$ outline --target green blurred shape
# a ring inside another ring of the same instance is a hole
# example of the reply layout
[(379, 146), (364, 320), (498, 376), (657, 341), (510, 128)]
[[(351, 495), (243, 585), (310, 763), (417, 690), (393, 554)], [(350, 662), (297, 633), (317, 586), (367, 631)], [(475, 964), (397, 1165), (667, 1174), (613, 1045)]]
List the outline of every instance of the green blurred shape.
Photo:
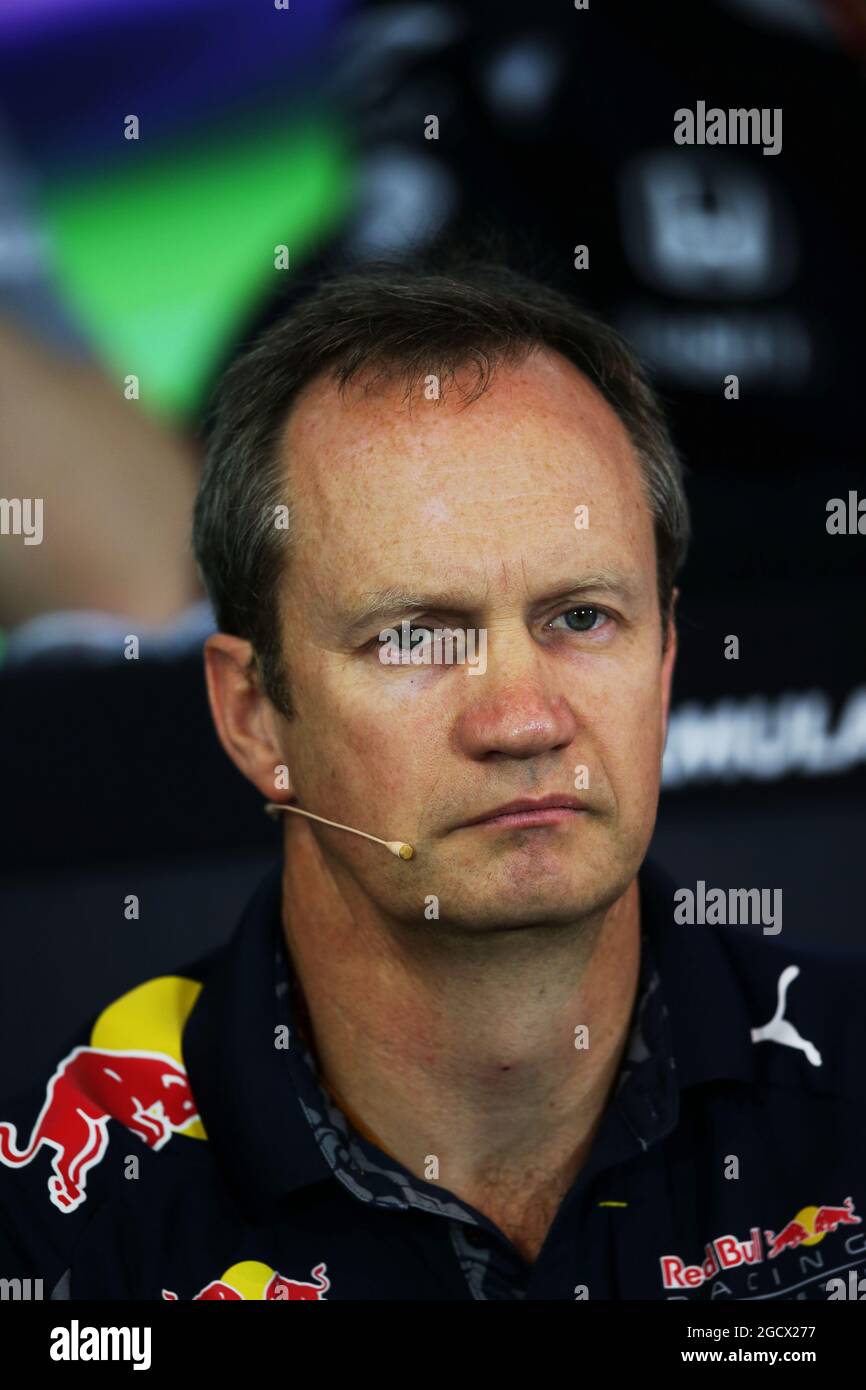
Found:
[[(248, 319), (253, 306), (281, 292), (282, 281), (344, 217), (353, 195), (353, 166), (346, 137), (332, 119), (307, 117), (285, 124), (252, 127), (241, 134), (200, 137), (155, 158), (130, 141), (130, 168), (97, 179), (46, 189), (44, 211), (60, 288), (111, 376), (139, 376), (142, 408), (161, 416), (184, 417), (196, 411), (238, 328)], [(274, 269), (275, 248), (279, 243), (289, 247), (290, 270)]]

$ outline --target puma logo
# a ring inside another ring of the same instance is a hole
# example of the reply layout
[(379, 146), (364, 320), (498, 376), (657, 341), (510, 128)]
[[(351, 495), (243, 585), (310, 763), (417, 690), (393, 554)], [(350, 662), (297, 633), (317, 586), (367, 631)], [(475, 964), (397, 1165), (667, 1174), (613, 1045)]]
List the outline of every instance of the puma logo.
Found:
[(778, 980), (778, 997), (776, 1010), (770, 1021), (761, 1027), (751, 1029), (752, 1042), (771, 1041), (803, 1051), (812, 1065), (822, 1066), (821, 1054), (814, 1044), (802, 1038), (793, 1025), (783, 1017), (788, 987), (800, 973), (799, 965), (790, 965), (783, 970)]

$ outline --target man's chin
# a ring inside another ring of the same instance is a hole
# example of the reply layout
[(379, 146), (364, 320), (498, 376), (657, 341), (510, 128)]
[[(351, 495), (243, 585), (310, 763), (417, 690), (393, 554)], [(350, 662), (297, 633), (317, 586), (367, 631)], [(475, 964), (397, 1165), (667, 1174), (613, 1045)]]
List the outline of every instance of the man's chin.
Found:
[(530, 928), (544, 925), (561, 926), (591, 918), (607, 908), (621, 896), (634, 875), (622, 866), (590, 866), (583, 872), (576, 872), (573, 862), (543, 876), (505, 874), (488, 869), (440, 894), (439, 911), (442, 919), (476, 932)]
[(540, 929), (544, 927), (564, 927), (592, 920), (610, 902), (610, 895), (586, 890), (557, 895), (549, 894), (522, 899), (511, 895), (506, 902), (499, 897), (467, 895), (453, 905), (442, 899), (440, 906), (440, 919), (470, 933), (481, 935), (498, 932)]
[(447, 903), (464, 924), (482, 929), (576, 922), (607, 909), (625, 893), (638, 871), (643, 857), (640, 845), (597, 824), (581, 844), (573, 836), (541, 839), (496, 846), (495, 852), (480, 854), (471, 866), (461, 861), (451, 879), (451, 891), (441, 894), (441, 913), (445, 916)]

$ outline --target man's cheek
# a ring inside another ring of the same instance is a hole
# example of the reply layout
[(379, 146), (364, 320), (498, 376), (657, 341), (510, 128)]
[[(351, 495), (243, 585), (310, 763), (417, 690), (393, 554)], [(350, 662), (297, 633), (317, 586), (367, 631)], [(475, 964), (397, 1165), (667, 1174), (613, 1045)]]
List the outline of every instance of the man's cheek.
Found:
[(371, 718), (360, 723), (356, 722), (347, 730), (342, 755), (346, 779), (354, 794), (367, 799), (367, 806), (386, 805), (404, 793), (412, 771), (411, 740), (405, 749), (403, 736), (399, 743), (389, 732), (386, 722), (379, 718)]
[(657, 695), (647, 695), (646, 691), (638, 688), (630, 692), (631, 698), (612, 700), (607, 703), (604, 714), (594, 726), (595, 740), (594, 756), (600, 763), (609, 781), (613, 785), (622, 804), (653, 793), (657, 781), (662, 748), (661, 703)]

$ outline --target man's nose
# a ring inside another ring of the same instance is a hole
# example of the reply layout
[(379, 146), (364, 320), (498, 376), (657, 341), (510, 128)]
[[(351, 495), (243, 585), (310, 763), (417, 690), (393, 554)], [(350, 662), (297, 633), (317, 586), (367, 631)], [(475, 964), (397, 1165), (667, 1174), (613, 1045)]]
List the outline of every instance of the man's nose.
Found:
[(486, 671), (467, 680), (463, 688), (467, 702), (461, 714), (458, 727), (461, 746), (468, 756), (478, 759), (500, 754), (516, 758), (529, 758), (568, 746), (575, 737), (577, 726), (575, 715), (557, 679), (553, 664), (524, 628), (510, 633), (488, 631)]

